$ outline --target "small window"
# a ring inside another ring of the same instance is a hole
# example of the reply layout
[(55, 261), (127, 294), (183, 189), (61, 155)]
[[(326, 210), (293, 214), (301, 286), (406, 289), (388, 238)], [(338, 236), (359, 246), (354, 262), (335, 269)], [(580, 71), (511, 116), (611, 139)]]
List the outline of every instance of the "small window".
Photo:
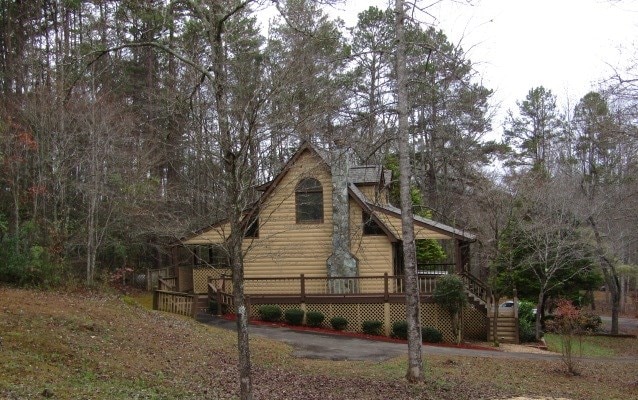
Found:
[(258, 238), (259, 236), (259, 218), (255, 216), (253, 216), (248, 224), (248, 226), (245, 231), (244, 236), (244, 237), (249, 238)]
[(313, 178), (305, 178), (300, 181), (296, 188), (296, 223), (323, 223), (323, 193), (321, 183), (317, 180)]
[(384, 235), (385, 233), (381, 227), (378, 224), (372, 217), (369, 213), (364, 212), (362, 213), (363, 229), (363, 235)]

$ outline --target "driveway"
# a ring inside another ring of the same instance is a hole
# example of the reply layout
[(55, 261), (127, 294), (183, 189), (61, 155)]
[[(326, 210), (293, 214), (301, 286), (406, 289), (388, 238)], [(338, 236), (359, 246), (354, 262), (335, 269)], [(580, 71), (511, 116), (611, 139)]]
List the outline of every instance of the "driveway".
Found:
[[(263, 337), (283, 342), (292, 346), (294, 356), (302, 358), (338, 360), (351, 360), (384, 361), (407, 353), (407, 344), (362, 339), (339, 335), (335, 335), (304, 331), (299, 331), (283, 327), (270, 327), (258, 325), (249, 325), (249, 334)], [(474, 357), (541, 360), (559, 359), (559, 355), (552, 353), (543, 354), (533, 353), (518, 353), (495, 350), (480, 350), (428, 345), (423, 345), (423, 355), (463, 356)], [(199, 314), (197, 320), (203, 323), (234, 331), (237, 323), (205, 314)]]
[[(623, 317), (619, 317), (618, 321), (619, 329), (619, 333), (634, 334), (638, 334), (638, 318)], [(607, 331), (611, 330), (611, 316), (600, 316), (603, 323), (603, 329)]]

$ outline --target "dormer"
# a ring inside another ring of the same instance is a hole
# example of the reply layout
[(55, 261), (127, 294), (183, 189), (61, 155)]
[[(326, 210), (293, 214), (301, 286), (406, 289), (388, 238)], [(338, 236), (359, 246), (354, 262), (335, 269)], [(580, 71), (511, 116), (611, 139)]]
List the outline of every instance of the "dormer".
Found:
[(355, 185), (366, 197), (370, 202), (381, 205), (388, 205), (389, 189), (389, 184), (391, 183), (392, 171), (380, 165), (364, 165), (360, 166), (352, 166), (349, 170), (349, 182)]

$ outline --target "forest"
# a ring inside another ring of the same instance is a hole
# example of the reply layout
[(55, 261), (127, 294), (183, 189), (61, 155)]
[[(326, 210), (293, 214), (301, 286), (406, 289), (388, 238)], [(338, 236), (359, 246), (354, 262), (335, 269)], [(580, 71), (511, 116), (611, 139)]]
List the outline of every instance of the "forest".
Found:
[[(371, 7), (359, 14), (357, 24), (351, 28), (325, 11), (327, 1), (197, 0), (0, 0), (0, 282), (49, 287), (72, 281), (99, 282), (123, 267), (139, 271), (168, 264), (168, 248), (188, 233), (223, 218), (236, 219), (256, 198), (254, 187), (270, 181), (304, 140), (327, 150), (336, 143), (346, 144), (358, 164), (383, 164), (395, 170), (399, 151), (394, 11)], [(406, 23), (407, 113), (414, 211), (477, 234), (472, 266), (497, 294), (507, 295), (516, 287), (521, 296), (540, 303), (559, 294), (587, 303), (587, 294), (603, 284), (610, 288), (617, 309), (636, 272), (638, 261), (638, 76), (629, 71), (606, 77), (570, 109), (559, 109), (554, 93), (542, 86), (530, 88), (502, 122), (495, 119), (491, 96), (461, 46), (450, 41), (446, 34), (412, 17)], [(275, 17), (266, 21), (259, 16), (273, 7)], [(486, 139), (494, 131), (500, 139)]]

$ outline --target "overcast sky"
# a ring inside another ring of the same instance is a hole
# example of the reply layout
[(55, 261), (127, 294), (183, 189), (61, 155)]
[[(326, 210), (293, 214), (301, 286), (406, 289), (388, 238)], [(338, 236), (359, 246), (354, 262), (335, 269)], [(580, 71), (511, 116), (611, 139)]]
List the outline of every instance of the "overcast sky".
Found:
[[(500, 133), (502, 120), (507, 109), (516, 109), (515, 101), (524, 99), (530, 88), (542, 85), (558, 96), (559, 107), (572, 106), (589, 91), (596, 88), (598, 82), (612, 73), (612, 67), (626, 66), (634, 57), (638, 35), (638, 1), (590, 0), (473, 0), (470, 5), (464, 0), (444, 0), (428, 9), (432, 17), (422, 16), (423, 23), (432, 23), (446, 33), (451, 42), (461, 44), (468, 54), (485, 86), (496, 91), (493, 103), (500, 106), (500, 111), (493, 123), (494, 133)], [(347, 0), (335, 14), (343, 18), (348, 26), (355, 25), (357, 13), (372, 5), (386, 8), (388, 0)], [(434, 1), (420, 0), (421, 5), (429, 4)]]

